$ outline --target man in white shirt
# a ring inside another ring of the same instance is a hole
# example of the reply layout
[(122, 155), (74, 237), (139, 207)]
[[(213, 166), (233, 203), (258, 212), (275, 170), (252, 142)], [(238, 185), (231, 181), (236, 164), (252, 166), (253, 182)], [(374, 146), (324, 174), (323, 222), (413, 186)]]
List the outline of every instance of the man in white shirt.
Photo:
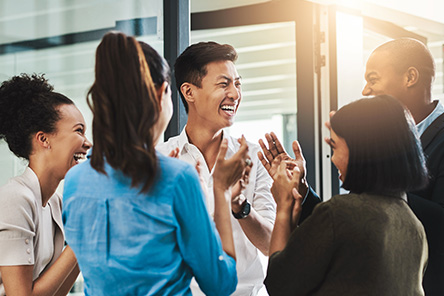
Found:
[[(214, 214), (214, 202), (212, 186), (212, 175), (222, 139), (228, 138), (228, 149), (226, 157), (230, 157), (238, 150), (240, 145), (235, 139), (223, 133), (223, 129), (232, 125), (242, 97), (241, 88), (241, 79), (234, 64), (237, 58), (237, 53), (231, 45), (223, 45), (213, 42), (203, 42), (189, 46), (178, 58), (175, 64), (175, 72), (176, 84), (188, 114), (187, 124), (179, 136), (173, 137), (157, 147), (158, 151), (167, 154), (178, 147), (179, 151), (178, 158), (195, 165), (199, 162), (200, 174), (207, 193), (207, 204), (210, 215)], [(262, 286), (264, 277), (262, 265), (260, 261), (259, 251), (267, 256), (275, 215), (275, 203), (270, 191), (272, 180), (258, 158), (257, 153), (261, 149), (257, 144), (248, 143), (252, 166), (249, 176), (249, 182), (243, 186), (239, 184), (233, 187), (231, 205), (233, 214), (232, 219), (233, 234), (237, 261), (238, 284), (236, 292), (231, 295), (256, 295)], [(194, 295), (204, 295), (193, 282), (191, 288)]]
[(444, 160), (444, 108), (437, 100), (433, 101), (431, 95), (431, 88), (435, 73), (435, 65), (432, 55), (425, 45), (416, 40), (408, 38), (402, 38), (387, 42), (375, 49), (367, 61), (365, 77), (367, 83), (362, 92), (364, 96), (387, 94), (394, 96), (408, 108), (414, 118), (421, 141), (423, 150), (426, 157), (430, 180), (428, 186), (421, 190), (408, 193), (408, 202), (412, 210), (423, 224), (426, 232), (429, 248), (429, 260), (427, 269), (424, 276), (423, 287), (427, 296), (444, 295)]

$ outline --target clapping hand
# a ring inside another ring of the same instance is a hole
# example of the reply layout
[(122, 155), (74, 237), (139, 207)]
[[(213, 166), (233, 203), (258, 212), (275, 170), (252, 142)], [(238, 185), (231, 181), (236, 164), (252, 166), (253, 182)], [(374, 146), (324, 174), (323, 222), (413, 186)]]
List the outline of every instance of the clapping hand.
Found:
[(265, 134), (265, 137), (268, 143), (268, 148), (262, 139), (258, 140), (263, 152), (258, 152), (259, 159), (269, 174), (273, 179), (277, 171), (279, 166), (282, 162), (286, 164), (286, 168), (292, 173), (294, 168), (297, 167), (300, 173), (299, 172), (298, 192), (304, 196), (306, 195), (308, 189), (308, 185), (306, 179), (306, 163), (299, 144), (296, 140), (292, 143), (292, 147), (294, 152), (295, 158), (291, 158), (285, 150), (275, 134), (273, 132)]
[(279, 214), (290, 215), (290, 221), (292, 230), (297, 225), (301, 214), (302, 206), (302, 197), (297, 190), (299, 186), (300, 174), (300, 169), (295, 165), (292, 170), (289, 170), (285, 162), (281, 161), (277, 166), (271, 191), (277, 205), (277, 213)]
[(239, 142), (241, 144), (239, 149), (230, 159), (224, 159), (228, 148), (228, 144), (226, 139), (223, 139), (218, 156), (216, 162), (215, 170), (213, 174), (214, 186), (225, 191), (229, 189), (238, 183), (241, 189), (244, 183), (248, 181), (248, 175), (251, 168), (251, 161), (248, 155), (248, 146), (245, 137), (242, 136)]

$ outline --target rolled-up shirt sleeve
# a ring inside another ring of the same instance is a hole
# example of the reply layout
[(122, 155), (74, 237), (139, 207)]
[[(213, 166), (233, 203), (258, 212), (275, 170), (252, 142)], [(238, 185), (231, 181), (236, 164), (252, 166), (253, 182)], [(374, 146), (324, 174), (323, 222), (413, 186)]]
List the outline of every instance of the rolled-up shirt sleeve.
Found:
[(19, 190), (15, 191), (8, 187), (0, 189), (0, 266), (23, 265), (33, 265), (35, 260), (34, 255), (34, 246), (33, 241), (35, 234), (36, 226), (34, 220), (35, 213), (31, 198)]
[(214, 223), (210, 218), (205, 204), (203, 194), (199, 182), (197, 174), (192, 167), (187, 167), (180, 178), (178, 178), (174, 200), (174, 211), (178, 227), (177, 234), (177, 238), (180, 250), (186, 263), (191, 269), (200, 287), (205, 294), (210, 295), (228, 295), (234, 292), (237, 284), (236, 267), (235, 260), (229, 256), (223, 251), (221, 241), (216, 229)]

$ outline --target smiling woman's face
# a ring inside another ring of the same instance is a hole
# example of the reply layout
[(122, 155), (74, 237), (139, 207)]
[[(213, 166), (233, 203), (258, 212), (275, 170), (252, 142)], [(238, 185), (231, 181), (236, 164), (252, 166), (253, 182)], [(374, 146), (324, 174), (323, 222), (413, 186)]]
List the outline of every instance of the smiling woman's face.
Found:
[(62, 179), (70, 168), (79, 163), (79, 159), (85, 158), (87, 150), (92, 146), (86, 137), (85, 134), (86, 125), (83, 116), (75, 105), (65, 104), (58, 107), (60, 118), (56, 125), (56, 131), (52, 134), (48, 135), (48, 142), (50, 146), (51, 156), (54, 161), (54, 175)]
[(347, 174), (347, 170), (349, 159), (349, 149), (346, 142), (344, 138), (339, 137), (334, 131), (335, 130), (331, 129), (330, 145), (332, 149), (333, 153), (331, 160), (339, 171), (339, 178), (343, 183)]

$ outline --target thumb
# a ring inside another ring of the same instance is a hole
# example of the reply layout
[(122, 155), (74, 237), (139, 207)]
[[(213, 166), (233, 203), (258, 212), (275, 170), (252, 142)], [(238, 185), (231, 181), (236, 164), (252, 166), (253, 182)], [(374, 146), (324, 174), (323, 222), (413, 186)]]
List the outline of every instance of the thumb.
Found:
[(292, 148), (295, 156), (295, 160), (304, 160), (303, 153), (302, 155), (302, 150), (298, 141), (294, 140), (292, 144)]
[(293, 182), (295, 182), (299, 181), (300, 175), (300, 169), (296, 166), (295, 166), (292, 171), (292, 175), (291, 178)]
[(240, 144), (240, 146), (238, 150), (233, 157), (235, 158), (240, 157), (240, 158), (244, 158), (247, 156), (248, 152), (248, 145), (246, 140), (244, 136), (242, 134), (242, 136), (238, 141)]
[(302, 197), (299, 192), (298, 192), (296, 188), (293, 188), (292, 191), (293, 199), (294, 197), (295, 201), (298, 205), (298, 206), (300, 205), (302, 201)]

